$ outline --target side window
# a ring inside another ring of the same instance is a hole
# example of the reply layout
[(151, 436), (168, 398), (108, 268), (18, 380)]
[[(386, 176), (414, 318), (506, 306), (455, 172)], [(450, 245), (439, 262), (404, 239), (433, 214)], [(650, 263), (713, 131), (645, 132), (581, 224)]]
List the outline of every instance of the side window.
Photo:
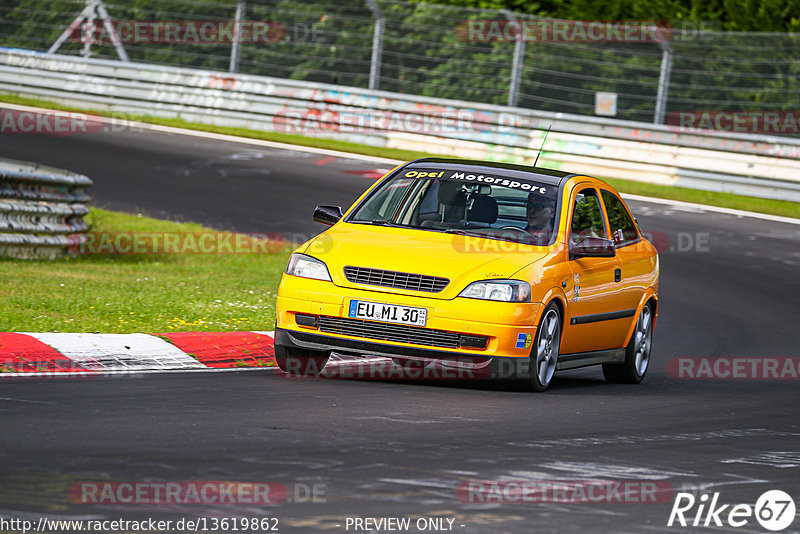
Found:
[(609, 220), (610, 229), (615, 245), (620, 246), (635, 240), (639, 237), (635, 223), (630, 216), (623, 202), (615, 195), (608, 191), (602, 190), (602, 196), (603, 200)]
[(606, 238), (606, 233), (599, 198), (596, 191), (592, 188), (588, 188), (581, 191), (576, 195), (574, 208), (572, 216), (571, 236), (570, 237), (572, 243), (579, 243), (583, 237), (597, 237)]

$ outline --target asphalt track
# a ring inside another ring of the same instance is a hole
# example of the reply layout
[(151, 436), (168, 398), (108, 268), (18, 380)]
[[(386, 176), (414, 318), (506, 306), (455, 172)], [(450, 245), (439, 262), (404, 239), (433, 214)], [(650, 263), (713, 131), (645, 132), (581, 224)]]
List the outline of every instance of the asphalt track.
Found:
[[(84, 380), (4, 380), (0, 385), (0, 517), (114, 518), (278, 517), (281, 532), (345, 532), (345, 517), (454, 517), (453, 531), (467, 533), (728, 531), (732, 528), (666, 527), (673, 499), (658, 503), (464, 503), (455, 490), (464, 481), (524, 480), (561, 481), (607, 478), (626, 481), (662, 481), (676, 490), (719, 491), (721, 503), (752, 503), (767, 489), (783, 489), (800, 502), (800, 437), (797, 380), (676, 380), (666, 373), (669, 358), (690, 356), (797, 357), (800, 344), (800, 226), (641, 202), (630, 203), (641, 225), (662, 240), (660, 305), (651, 364), (645, 381), (639, 386), (607, 385), (596, 368), (559, 374), (546, 394), (528, 394), (509, 384), (380, 381), (344, 379), (299, 380), (256, 371), (215, 374), (164, 374)], [(95, 205), (243, 231), (310, 234), (321, 230), (309, 218), (316, 203), (348, 205), (371, 181), (358, 173), (387, 167), (348, 159), (158, 133), (117, 132), (57, 137), (5, 136), (0, 139), (0, 157), (33, 160), (87, 174), (94, 179)], [(307, 503), (301, 496), (279, 505), (92, 505), (71, 503), (66, 492), (74, 482), (95, 480), (138, 481), (234, 480), (279, 482), (291, 488), (317, 484), (325, 499)], [(767, 532), (752, 520), (736, 532)]]

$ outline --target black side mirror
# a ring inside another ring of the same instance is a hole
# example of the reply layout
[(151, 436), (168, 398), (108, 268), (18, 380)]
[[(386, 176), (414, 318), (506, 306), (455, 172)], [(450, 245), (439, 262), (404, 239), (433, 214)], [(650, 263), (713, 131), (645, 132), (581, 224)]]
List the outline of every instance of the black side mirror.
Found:
[(314, 221), (330, 226), (336, 223), (342, 218), (343, 214), (341, 207), (337, 206), (320, 205), (315, 208), (313, 216)]
[(587, 236), (582, 239), (576, 244), (570, 243), (569, 252), (570, 260), (586, 257), (615, 257), (615, 249), (614, 242), (609, 239)]

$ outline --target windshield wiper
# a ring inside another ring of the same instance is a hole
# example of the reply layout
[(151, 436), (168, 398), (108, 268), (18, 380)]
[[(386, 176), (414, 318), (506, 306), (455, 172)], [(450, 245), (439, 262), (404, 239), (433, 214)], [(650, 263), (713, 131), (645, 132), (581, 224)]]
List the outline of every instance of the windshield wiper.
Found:
[(374, 220), (354, 221), (350, 221), (352, 222), (364, 224), (370, 224), (379, 226), (394, 227), (401, 227), (408, 228), (409, 226), (396, 223), (391, 221), (378, 219)]
[(463, 229), (453, 228), (445, 229), (444, 232), (453, 234), (486, 238), (490, 237), (490, 234), (487, 234), (475, 232), (471, 232), (467, 230)]

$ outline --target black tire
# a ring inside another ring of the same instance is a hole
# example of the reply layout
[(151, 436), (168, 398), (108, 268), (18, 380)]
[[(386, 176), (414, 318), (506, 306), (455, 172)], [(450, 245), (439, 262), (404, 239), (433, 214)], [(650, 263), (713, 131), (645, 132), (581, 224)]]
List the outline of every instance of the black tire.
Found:
[(635, 329), (626, 348), (626, 357), (623, 364), (603, 364), (603, 374), (606, 381), (612, 383), (638, 384), (642, 381), (649, 366), (650, 355), (652, 348), (653, 322), (654, 313), (652, 305), (648, 302), (643, 308), (637, 320)]
[(541, 317), (531, 349), (529, 377), (527, 383), (529, 390), (537, 392), (544, 392), (549, 386), (556, 369), (560, 345), (561, 329), (561, 318), (557, 305), (552, 301), (545, 309)]
[(309, 351), (281, 345), (275, 345), (275, 357), (278, 367), (288, 375), (299, 376), (318, 376), (325, 366), (329, 358), (329, 354), (316, 351)]

